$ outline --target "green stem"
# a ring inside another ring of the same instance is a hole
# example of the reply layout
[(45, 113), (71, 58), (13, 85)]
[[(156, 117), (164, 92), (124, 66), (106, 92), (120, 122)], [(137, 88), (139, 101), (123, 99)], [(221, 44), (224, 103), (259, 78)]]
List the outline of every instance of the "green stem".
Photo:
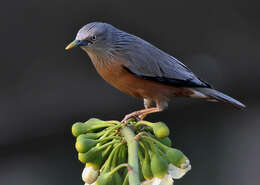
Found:
[(138, 156), (140, 160), (141, 165), (142, 163), (142, 162), (144, 159), (143, 155), (140, 151), (139, 149), (138, 154)]
[(99, 151), (102, 150), (107, 147), (113, 144), (118, 143), (121, 141), (115, 140), (113, 141), (112, 141), (103, 145), (99, 146), (98, 149)]
[(97, 133), (96, 134), (97, 139), (98, 138), (102, 136), (105, 132), (105, 129), (101, 131)]
[(111, 165), (111, 169), (114, 169), (115, 168), (119, 157), (118, 156), (119, 153), (122, 145), (121, 144), (119, 148), (118, 146), (118, 148), (115, 152), (112, 159)]
[(125, 177), (123, 184), (123, 185), (127, 185), (129, 176), (128, 177), (128, 173)]
[(106, 130), (104, 135), (99, 138), (102, 139), (106, 137), (108, 135), (113, 131), (116, 129), (120, 128), (121, 127), (123, 126), (121, 125), (116, 125), (112, 127), (111, 127), (107, 130)]
[(128, 163), (130, 167), (129, 168), (129, 184), (132, 185), (140, 185), (139, 171), (138, 154), (138, 143), (135, 139), (135, 135), (132, 129), (126, 126), (126, 127), (121, 128), (120, 132), (121, 134), (125, 139), (127, 143), (128, 149)]
[(114, 139), (120, 139), (120, 137), (118, 136), (111, 136), (104, 138), (96, 140), (99, 142), (102, 142)]
[(140, 140), (139, 143), (144, 150), (145, 153), (144, 156), (145, 154), (144, 158), (146, 158), (149, 154), (148, 148), (145, 144), (144, 142), (143, 144)]
[(121, 143), (119, 143), (119, 144), (115, 146), (111, 153), (110, 153), (108, 158), (101, 168), (101, 171), (105, 171), (109, 169), (110, 167), (111, 161), (115, 152), (117, 151), (118, 147), (119, 147), (123, 144)]
[(122, 163), (124, 164), (121, 164), (114, 168), (111, 172), (111, 174), (113, 174), (121, 168), (123, 167), (127, 167), (130, 166), (126, 163)]
[[(167, 150), (169, 147), (165, 145), (153, 138), (146, 136), (142, 136), (142, 138), (147, 140), (149, 143), (152, 142), (154, 142), (155, 143), (164, 150)], [(152, 146), (152, 143), (151, 144), (150, 146)]]
[(109, 120), (111, 121), (106, 121), (106, 123), (110, 123), (118, 125), (122, 124), (118, 121), (116, 120)]
[(142, 121), (137, 122), (135, 126), (138, 127), (140, 125), (142, 125), (151, 126), (153, 123), (146, 121), (142, 120)]

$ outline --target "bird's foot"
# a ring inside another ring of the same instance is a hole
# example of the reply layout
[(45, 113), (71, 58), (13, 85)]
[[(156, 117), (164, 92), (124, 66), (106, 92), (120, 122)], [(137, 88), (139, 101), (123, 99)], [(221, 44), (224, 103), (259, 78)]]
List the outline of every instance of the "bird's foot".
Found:
[(120, 122), (123, 123), (128, 122), (126, 121), (130, 119), (133, 118), (138, 121), (143, 119), (142, 113), (141, 115), (138, 111), (134, 112), (133, 112), (129, 114), (125, 115), (124, 119)]

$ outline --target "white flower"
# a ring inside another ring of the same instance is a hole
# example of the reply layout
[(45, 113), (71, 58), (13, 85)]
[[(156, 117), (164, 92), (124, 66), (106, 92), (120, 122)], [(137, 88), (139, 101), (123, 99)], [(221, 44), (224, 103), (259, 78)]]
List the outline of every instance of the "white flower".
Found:
[(85, 167), (82, 173), (82, 179), (86, 184), (84, 185), (87, 185), (91, 184), (96, 181), (97, 178), (99, 174), (99, 170), (95, 170), (92, 165), (89, 165)]
[(172, 178), (169, 174), (166, 174), (163, 178), (159, 178), (155, 177), (153, 179), (149, 180), (147, 180), (141, 183), (141, 185), (173, 185), (173, 181), (174, 182)]
[(181, 168), (179, 168), (173, 165), (174, 164), (169, 164), (168, 167), (168, 172), (174, 180), (175, 179), (179, 179), (183, 177), (190, 169), (191, 171), (191, 166), (189, 160), (186, 160), (186, 163), (181, 165)]

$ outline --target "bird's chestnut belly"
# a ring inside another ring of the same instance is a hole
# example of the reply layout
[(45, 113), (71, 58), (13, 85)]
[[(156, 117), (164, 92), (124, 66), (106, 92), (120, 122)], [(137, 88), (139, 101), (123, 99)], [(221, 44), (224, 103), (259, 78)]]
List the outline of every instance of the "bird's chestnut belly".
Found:
[(122, 67), (123, 65), (127, 66), (128, 64), (119, 60), (102, 60), (101, 62), (97, 55), (93, 55), (93, 53), (89, 52), (89, 55), (97, 71), (103, 78), (103, 79), (116, 88), (125, 93), (134, 96), (134, 97), (147, 98), (155, 100), (162, 99), (167, 99), (171, 96), (183, 96), (188, 97), (192, 92), (184, 88), (180, 88), (172, 86), (170, 86), (157, 82), (151, 80), (147, 80), (136, 76), (130, 73)]
[(171, 95), (180, 90), (180, 88), (176, 88), (171, 86), (169, 86), (156, 82), (149, 80), (144, 79), (137, 77), (125, 70), (122, 66), (123, 65), (114, 65), (113, 67), (111, 64), (109, 68), (97, 68), (98, 73), (109, 83), (113, 86), (125, 93), (129, 94), (135, 97), (145, 98), (156, 99), (168, 98)]

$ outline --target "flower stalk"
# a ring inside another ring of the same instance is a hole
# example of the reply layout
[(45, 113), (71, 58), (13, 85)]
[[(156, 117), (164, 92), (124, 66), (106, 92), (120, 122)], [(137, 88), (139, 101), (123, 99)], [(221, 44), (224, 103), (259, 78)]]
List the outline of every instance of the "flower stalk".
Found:
[(132, 129), (126, 126), (122, 128), (121, 128), (120, 132), (121, 134), (125, 139), (127, 143), (128, 147), (128, 163), (130, 167), (128, 168), (130, 168), (128, 174), (129, 172), (129, 184), (132, 185), (140, 185), (139, 173), (138, 154), (138, 143), (135, 139), (135, 135)]

